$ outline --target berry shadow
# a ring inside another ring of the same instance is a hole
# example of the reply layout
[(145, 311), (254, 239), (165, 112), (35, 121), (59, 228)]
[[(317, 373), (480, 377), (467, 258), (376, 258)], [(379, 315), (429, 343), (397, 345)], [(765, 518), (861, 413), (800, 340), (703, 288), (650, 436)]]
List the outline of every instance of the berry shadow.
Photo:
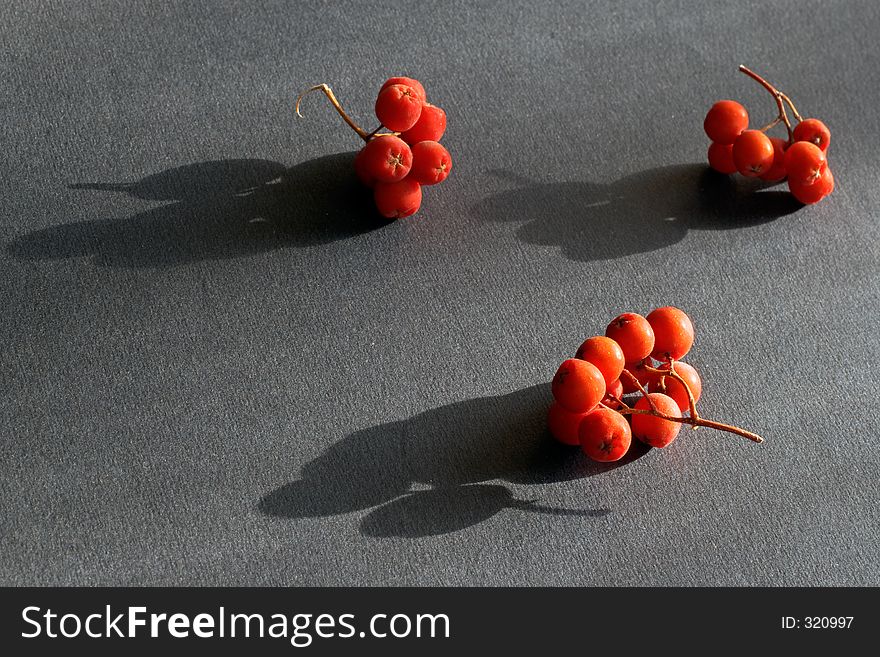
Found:
[(551, 397), (548, 383), (499, 396), (477, 398), (426, 411), (408, 419), (384, 424), (353, 433), (304, 466), (298, 478), (264, 495), (258, 506), (265, 515), (291, 519), (330, 516), (372, 509), (361, 521), (360, 533), (374, 537), (422, 537), (453, 532), (475, 525), (508, 508), (517, 511), (596, 517), (611, 512), (606, 509), (575, 509), (546, 507), (534, 501), (517, 499), (499, 480), (513, 484), (540, 485), (594, 476), (627, 464), (645, 455), (650, 448), (635, 442), (625, 458), (615, 463), (602, 464), (589, 460), (579, 449), (563, 446), (552, 439), (546, 428), (546, 413)]
[(669, 246), (683, 239), (689, 230), (728, 230), (762, 224), (791, 213), (802, 207), (783, 186), (772, 186), (762, 181), (718, 174), (704, 165), (691, 164), (650, 169), (621, 179), (609, 185), (580, 182), (538, 184), (505, 171), (489, 171), (490, 175), (506, 182), (510, 188), (490, 196), (472, 208), (472, 212), (479, 220), (518, 223), (517, 238), (528, 244), (560, 247), (566, 256), (577, 261), (600, 261), (647, 252)]
[(128, 217), (88, 220), (46, 228), (19, 237), (7, 245), (7, 251), (18, 260), (49, 260), (90, 256), (98, 266), (132, 268), (159, 268), (206, 260), (234, 258), (282, 248), (312, 246), (349, 238), (388, 223), (376, 214), (368, 193), (358, 182), (353, 172), (354, 153), (341, 153), (308, 161), (289, 168), (274, 161), (251, 159), (210, 161), (170, 169), (131, 183), (82, 183), (70, 185), (70, 189), (129, 195), (134, 198), (168, 203)]

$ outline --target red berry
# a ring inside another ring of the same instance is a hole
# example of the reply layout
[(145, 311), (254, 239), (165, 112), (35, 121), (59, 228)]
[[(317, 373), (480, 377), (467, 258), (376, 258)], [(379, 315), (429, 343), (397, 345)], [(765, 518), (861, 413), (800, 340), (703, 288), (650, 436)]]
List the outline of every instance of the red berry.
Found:
[(452, 170), (452, 162), (449, 153), (442, 145), (435, 141), (423, 141), (412, 146), (413, 162), (410, 177), (421, 184), (426, 185), (438, 184), (446, 179)]
[(586, 340), (577, 350), (575, 357), (592, 363), (602, 372), (606, 384), (610, 384), (619, 378), (625, 364), (624, 353), (616, 341), (604, 336), (594, 336)]
[(733, 144), (736, 139), (748, 126), (748, 111), (739, 103), (732, 100), (722, 100), (717, 102), (711, 107), (704, 120), (704, 130), (712, 141), (721, 144)]
[(618, 408), (619, 406), (618, 400), (623, 396), (623, 384), (619, 379), (607, 384), (606, 394), (603, 398), (601, 403), (611, 408)]
[(604, 379), (598, 368), (591, 363), (577, 359), (568, 359), (560, 365), (552, 382), (551, 388), (554, 397), (566, 410), (576, 413), (583, 413), (592, 410), (601, 400), (605, 396), (606, 388)]
[(619, 412), (600, 407), (587, 414), (580, 423), (579, 432), (579, 437), (582, 450), (592, 459), (601, 462), (608, 462), (617, 461), (625, 455), (631, 444), (632, 432), (628, 422)]
[(381, 90), (376, 101), (375, 110), (377, 117), (382, 124), (390, 130), (397, 132), (402, 132), (408, 130), (414, 126), (418, 120), (422, 111), (423, 101), (412, 87), (399, 84), (392, 84)]
[(618, 343), (624, 354), (625, 362), (630, 363), (640, 361), (649, 355), (654, 347), (654, 333), (648, 321), (640, 315), (635, 313), (623, 313), (613, 320), (606, 329), (605, 335)]
[(708, 151), (708, 160), (710, 167), (722, 174), (732, 174), (736, 172), (737, 168), (733, 160), (732, 149), (732, 144), (721, 144), (714, 142), (710, 144)]
[(408, 77), (399, 77), (392, 77), (385, 81), (380, 89), (380, 92), (389, 86), (399, 84), (411, 87), (424, 104), (426, 101), (426, 93), (424, 87), (418, 80)]
[(694, 330), (693, 325), (688, 315), (679, 309), (671, 306), (654, 309), (646, 318), (653, 331), (654, 337), (654, 346), (651, 354), (654, 359), (664, 362), (670, 359), (676, 360), (687, 354), (694, 342)]
[(400, 135), (400, 138), (412, 145), (422, 141), (440, 141), (445, 131), (447, 123), (447, 119), (445, 111), (439, 107), (426, 103), (423, 107), (420, 117), (414, 126)]
[(789, 178), (788, 183), (789, 189), (798, 201), (807, 205), (816, 203), (832, 192), (834, 188), (834, 179), (830, 167), (826, 166), (819, 178), (814, 184), (805, 184)]
[(372, 138), (364, 147), (356, 160), (356, 171), (359, 166), (364, 175), (370, 177), (376, 182), (395, 182), (404, 179), (410, 171), (413, 161), (413, 156), (410, 146), (397, 137), (389, 135)]
[(793, 131), (793, 139), (795, 142), (802, 141), (808, 142), (813, 144), (820, 148), (823, 152), (827, 152), (830, 142), (830, 131), (824, 123), (818, 119), (810, 118), (802, 121), (797, 124)]
[(770, 137), (770, 140), (773, 145), (774, 153), (772, 165), (763, 173), (759, 177), (763, 180), (770, 182), (776, 182), (781, 180), (786, 177), (785, 157), (785, 153), (787, 146), (787, 141), (777, 137)]
[(403, 218), (416, 213), (420, 207), (422, 196), (421, 186), (417, 182), (407, 179), (391, 183), (376, 183), (374, 190), (374, 198), (377, 209), (385, 218)]
[[(668, 376), (658, 375), (649, 388), (650, 392), (662, 392), (674, 400), (683, 414), (689, 410), (689, 405), (687, 392), (682, 384), (677, 380)], [(695, 368), (688, 364), (680, 361), (674, 363), (674, 371), (686, 381), (694, 398), (695, 402), (699, 400), (702, 390), (701, 378)], [(670, 365), (664, 364), (660, 369), (668, 370)]]
[(567, 410), (558, 402), (554, 402), (550, 407), (548, 413), (548, 426), (551, 433), (558, 441), (568, 445), (579, 445), (579, 424), (588, 413), (573, 413)]
[(738, 171), (743, 175), (749, 177), (756, 177), (768, 170), (773, 165), (774, 147), (769, 138), (763, 133), (757, 130), (746, 130), (739, 135), (733, 144), (732, 155)]
[[(631, 373), (637, 379), (641, 385), (647, 389), (651, 384), (657, 375), (647, 370), (647, 366), (653, 366), (653, 360), (649, 357), (635, 363), (628, 363), (626, 366), (627, 371)], [(623, 375), (620, 380), (623, 387), (623, 392), (628, 394), (638, 391), (638, 387), (631, 381), (630, 377)]]
[[(652, 415), (644, 414), (633, 414), (631, 418), (632, 422), (632, 435), (650, 446), (660, 448), (664, 447), (671, 443), (677, 436), (681, 427), (680, 423), (663, 419)], [(670, 397), (661, 393), (650, 393), (649, 396), (658, 411), (670, 417), (681, 417), (681, 412), (677, 403)], [(636, 403), (635, 408), (639, 410), (650, 410), (651, 407), (647, 397), (643, 397)]]
[(799, 186), (804, 185), (811, 185), (818, 181), (827, 165), (825, 153), (819, 147), (812, 143), (804, 141), (799, 141), (794, 143), (786, 150), (785, 163), (789, 180)]

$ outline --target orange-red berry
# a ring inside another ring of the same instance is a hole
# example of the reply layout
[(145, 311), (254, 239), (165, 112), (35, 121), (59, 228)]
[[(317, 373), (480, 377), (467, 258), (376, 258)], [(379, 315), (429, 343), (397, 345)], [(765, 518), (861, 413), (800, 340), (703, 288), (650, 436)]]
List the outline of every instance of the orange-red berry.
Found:
[(795, 142), (800, 141), (810, 142), (820, 148), (823, 152), (827, 151), (830, 144), (830, 131), (826, 125), (821, 121), (817, 119), (809, 118), (798, 123), (793, 130), (793, 139)]
[(748, 126), (749, 117), (745, 108), (738, 102), (731, 100), (722, 100), (715, 103), (708, 112), (704, 121), (704, 129), (711, 141), (721, 144), (733, 144), (736, 139)]
[(382, 125), (395, 132), (402, 132), (408, 130), (414, 126), (420, 117), (424, 102), (412, 87), (400, 84), (392, 84), (382, 89), (377, 98), (375, 108), (376, 115)]
[(413, 156), (410, 146), (396, 136), (387, 135), (374, 138), (367, 142), (355, 160), (356, 171), (360, 171), (359, 175), (363, 178), (371, 179), (375, 182), (395, 182), (404, 179), (410, 171), (413, 163)]
[[(658, 375), (649, 387), (650, 392), (660, 392), (665, 394), (675, 401), (682, 413), (689, 411), (689, 404), (687, 392), (683, 384), (670, 376)], [(674, 372), (684, 379), (694, 398), (695, 403), (699, 400), (702, 390), (701, 378), (695, 368), (684, 362), (679, 361), (674, 363)], [(669, 364), (663, 364), (659, 369), (669, 370)]]
[(399, 84), (411, 87), (422, 102), (425, 103), (427, 99), (425, 90), (422, 84), (418, 80), (408, 77), (398, 76), (396, 77), (392, 77), (385, 81), (380, 89), (380, 92), (389, 86)]
[(583, 451), (592, 459), (601, 462), (610, 462), (617, 461), (625, 455), (631, 444), (632, 432), (629, 424), (621, 414), (609, 409), (600, 407), (587, 414), (580, 422), (579, 431), (580, 444)]
[(407, 178), (403, 180), (391, 183), (376, 183), (374, 190), (374, 198), (376, 206), (380, 214), (387, 218), (403, 218), (416, 213), (421, 205), (422, 193), (421, 187), (418, 183)]
[(810, 185), (818, 181), (827, 166), (825, 153), (819, 147), (812, 143), (804, 141), (798, 141), (790, 145), (785, 154), (785, 163), (789, 181), (799, 186), (804, 185)]
[(618, 343), (624, 353), (625, 363), (631, 363), (640, 361), (649, 355), (653, 349), (655, 337), (651, 326), (643, 316), (635, 313), (624, 313), (613, 319), (606, 329), (605, 335)]
[(789, 178), (788, 183), (789, 189), (798, 201), (807, 205), (816, 203), (832, 192), (834, 188), (834, 179), (830, 167), (826, 166), (820, 175), (818, 180), (811, 184), (806, 184)]
[(449, 152), (439, 143), (435, 141), (423, 141), (412, 146), (413, 162), (409, 177), (424, 185), (431, 185), (440, 183), (448, 177), (452, 169), (452, 161)]
[(577, 359), (567, 359), (559, 367), (552, 381), (551, 388), (554, 397), (566, 410), (576, 413), (588, 412), (598, 405), (605, 394), (606, 388), (604, 378), (598, 368), (591, 363)]
[(445, 111), (439, 107), (426, 103), (423, 107), (420, 117), (414, 126), (405, 132), (401, 133), (400, 138), (412, 145), (422, 141), (439, 141), (445, 132), (447, 121), (447, 117)]
[[(632, 422), (632, 435), (641, 441), (653, 447), (662, 448), (671, 443), (677, 436), (681, 427), (680, 423), (668, 420), (650, 414), (633, 414), (631, 418)], [(681, 417), (681, 412), (677, 403), (670, 397), (661, 393), (650, 393), (649, 396), (657, 411), (671, 417)], [(642, 397), (635, 405), (636, 410), (650, 410), (651, 406), (647, 397)]]
[(681, 310), (671, 306), (665, 306), (652, 311), (646, 318), (653, 331), (654, 337), (654, 346), (650, 356), (657, 360), (664, 361), (681, 358), (689, 352), (694, 340), (694, 327), (688, 315)]
[(607, 385), (609, 385), (618, 379), (625, 365), (625, 360), (623, 351), (617, 342), (605, 336), (594, 336), (584, 341), (575, 354), (575, 358), (584, 360), (593, 363), (602, 373)]
[(733, 144), (732, 155), (738, 171), (746, 177), (756, 177), (770, 169), (773, 163), (774, 147), (768, 136), (757, 130), (746, 130), (737, 137)]

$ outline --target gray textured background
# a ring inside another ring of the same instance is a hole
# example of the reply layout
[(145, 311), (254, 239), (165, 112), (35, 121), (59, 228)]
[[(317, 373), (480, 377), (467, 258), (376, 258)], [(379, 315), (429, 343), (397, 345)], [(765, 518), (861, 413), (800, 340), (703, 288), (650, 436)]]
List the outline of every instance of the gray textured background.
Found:
[[(3, 173), (0, 296), (0, 512), (0, 583), (16, 584), (880, 584), (877, 427), (878, 275), (880, 12), (875, 2), (649, 3), (145, 3), (4, 2), (0, 7), (0, 159)], [(543, 426), (550, 379), (559, 362), (618, 313), (672, 303), (691, 313), (699, 332), (690, 360), (704, 374), (703, 414), (762, 432), (764, 446), (709, 431), (687, 432), (667, 450), (638, 451), (620, 467), (599, 467), (548, 443)], [(328, 81), (355, 117), (372, 129), (372, 102), (384, 76), (415, 74), (450, 115), (446, 138), (456, 169), (446, 184), (428, 190), (419, 216), (385, 226), (376, 221), (348, 171), (357, 140), (320, 96), (306, 99), (303, 120), (292, 114), (292, 95), (310, 84)], [(742, 61), (760, 70), (831, 128), (836, 192), (818, 206), (800, 209), (783, 191), (759, 190), (707, 174), (702, 119), (711, 101), (732, 96), (748, 104), (757, 125), (773, 117), (773, 100), (735, 69)]]

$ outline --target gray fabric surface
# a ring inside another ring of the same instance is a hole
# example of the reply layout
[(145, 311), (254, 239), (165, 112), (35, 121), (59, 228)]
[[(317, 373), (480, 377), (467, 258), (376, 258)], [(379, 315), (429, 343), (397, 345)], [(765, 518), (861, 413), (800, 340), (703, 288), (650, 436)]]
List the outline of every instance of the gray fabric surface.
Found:
[[(0, 4), (2, 209), (0, 461), (0, 582), (7, 584), (880, 584), (876, 374), (878, 341), (878, 107), (880, 103), (880, 11), (874, 2), (678, 3), (242, 3), (40, 2), (15, 0)], [(768, 438), (763, 446), (707, 430), (686, 432), (667, 450), (639, 450), (617, 467), (599, 466), (548, 443), (543, 424), (551, 377), (559, 363), (618, 313), (669, 304), (686, 309), (698, 330), (689, 359), (704, 375), (703, 415), (751, 428)], [(418, 217), (385, 225), (376, 221), (349, 173), (357, 140), (320, 96), (306, 99), (301, 120), (291, 112), (294, 92), (327, 81), (356, 118), (372, 129), (372, 102), (384, 76), (415, 74), (450, 115), (446, 142), (456, 166), (448, 182), (427, 191)], [(783, 192), (724, 182), (706, 172), (702, 117), (714, 99), (735, 97), (747, 104), (757, 125), (774, 116), (772, 98), (735, 70), (741, 61), (763, 72), (833, 130), (830, 156), (838, 189), (820, 205), (801, 209)]]

